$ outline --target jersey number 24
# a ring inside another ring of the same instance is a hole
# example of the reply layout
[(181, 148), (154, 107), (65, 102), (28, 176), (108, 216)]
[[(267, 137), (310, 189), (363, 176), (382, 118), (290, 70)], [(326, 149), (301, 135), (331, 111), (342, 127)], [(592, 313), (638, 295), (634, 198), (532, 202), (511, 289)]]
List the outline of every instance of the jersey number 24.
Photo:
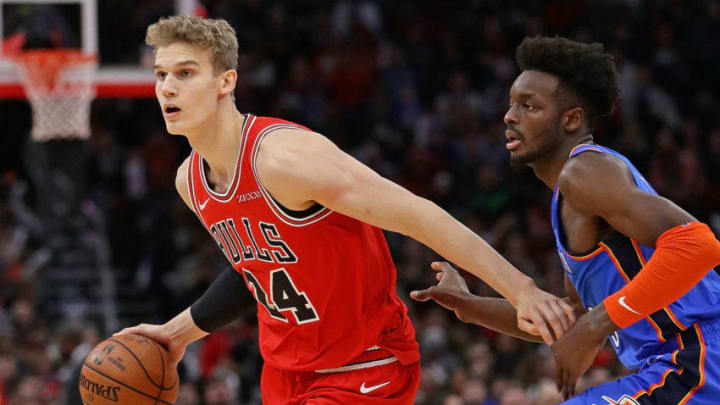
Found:
[(254, 275), (248, 269), (243, 269), (243, 272), (254, 293), (256, 300), (265, 307), (272, 318), (285, 322), (289, 322), (282, 312), (291, 310), (297, 324), (301, 324), (318, 321), (319, 318), (312, 304), (304, 292), (298, 291), (288, 273), (284, 268), (270, 271), (270, 285), (271, 301), (268, 300), (268, 295)]

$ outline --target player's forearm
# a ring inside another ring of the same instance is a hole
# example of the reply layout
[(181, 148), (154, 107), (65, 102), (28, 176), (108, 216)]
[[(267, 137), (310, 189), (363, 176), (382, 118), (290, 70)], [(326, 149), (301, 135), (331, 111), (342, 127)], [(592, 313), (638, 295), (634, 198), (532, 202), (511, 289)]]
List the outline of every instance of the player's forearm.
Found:
[(188, 308), (167, 322), (164, 326), (168, 334), (171, 341), (180, 342), (183, 346), (202, 338), (209, 334), (198, 327), (193, 320), (190, 312), (190, 308)]
[(649, 261), (632, 281), (614, 294), (607, 297), (604, 302), (607, 313), (617, 327), (624, 328), (672, 303), (688, 292), (710, 271), (720, 263), (720, 244), (708, 226), (701, 223), (694, 222), (669, 229), (658, 238), (655, 251)]
[(227, 325), (234, 321), (250, 307), (252, 306), (247, 298), (247, 294), (241, 293), (245, 288), (244, 280), (242, 276), (229, 265), (222, 274), (218, 276), (202, 296), (190, 307), (189, 312), (196, 326), (202, 330), (210, 333)]
[(515, 308), (508, 300), (500, 298), (485, 297), (481, 297), (473, 295), (468, 295), (458, 299), (458, 306), (455, 311), (458, 318), (464, 322), (476, 324), (517, 338), (529, 341), (543, 343), (542, 337), (529, 334), (520, 330), (517, 325), (517, 313)]
[(532, 279), (515, 268), (486, 242), (443, 210), (428, 200), (418, 214), (424, 221), (416, 221), (409, 235), (429, 247), (448, 260), (483, 280), (514, 305), (518, 302), (518, 296), (534, 286)]

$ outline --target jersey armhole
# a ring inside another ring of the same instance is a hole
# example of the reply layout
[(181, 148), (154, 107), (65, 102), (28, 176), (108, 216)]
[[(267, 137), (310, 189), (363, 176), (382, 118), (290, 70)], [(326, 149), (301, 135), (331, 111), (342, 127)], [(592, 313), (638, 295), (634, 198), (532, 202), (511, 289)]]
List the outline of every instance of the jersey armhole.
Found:
[(270, 197), (281, 210), (288, 216), (298, 220), (301, 220), (307, 217), (315, 214), (319, 212), (326, 207), (316, 202), (308, 208), (303, 210), (294, 210), (290, 209), (283, 205), (276, 199), (271, 195), (269, 195)]

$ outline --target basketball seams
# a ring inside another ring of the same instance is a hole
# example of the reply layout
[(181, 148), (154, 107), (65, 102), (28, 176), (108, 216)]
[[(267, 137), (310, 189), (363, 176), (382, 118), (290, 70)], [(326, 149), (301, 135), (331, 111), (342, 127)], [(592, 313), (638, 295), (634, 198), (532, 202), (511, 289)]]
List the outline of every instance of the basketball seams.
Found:
[[(86, 362), (84, 362), (82, 367), (86, 367), (99, 375), (103, 377), (135, 392), (142, 395), (147, 397), (150, 399), (155, 399), (152, 395), (150, 395), (112, 377), (102, 372), (90, 365)], [(163, 404), (169, 405), (173, 405), (173, 402), (164, 401), (156, 398), (156, 403), (159, 402)]]
[[(162, 390), (169, 390), (174, 388), (175, 384), (169, 387), (165, 387), (156, 383), (150, 375), (142, 362), (132, 350), (126, 345), (122, 342), (116, 339), (109, 339), (109, 340), (117, 343), (124, 347), (135, 359), (138, 363), (148, 379), (151, 383), (153, 385), (158, 388)], [(163, 366), (164, 369), (164, 363)], [(164, 370), (163, 373), (164, 375)]]
[(179, 376), (170, 386), (166, 387), (164, 385), (166, 373), (165, 371), (166, 361), (164, 355), (164, 351), (159, 348), (157, 344), (155, 347), (158, 351), (160, 355), (162, 363), (163, 371), (163, 386), (161, 387), (161, 391), (168, 391), (172, 389), (177, 385), (179, 381)]
[(156, 387), (160, 387), (152, 378), (142, 362), (138, 357), (128, 346), (121, 342), (115, 339), (109, 339), (109, 340), (117, 343), (124, 347), (135, 359), (140, 366), (143, 371), (148, 379), (151, 383), (153, 385)]
[(162, 376), (161, 387), (159, 387), (159, 390), (156, 398), (155, 399), (155, 404), (153, 405), (157, 405), (157, 403), (163, 392), (163, 388), (165, 381), (166, 374), (165, 373), (165, 359), (163, 354), (159, 347), (156, 345), (154, 346), (159, 355), (161, 359), (162, 371)]

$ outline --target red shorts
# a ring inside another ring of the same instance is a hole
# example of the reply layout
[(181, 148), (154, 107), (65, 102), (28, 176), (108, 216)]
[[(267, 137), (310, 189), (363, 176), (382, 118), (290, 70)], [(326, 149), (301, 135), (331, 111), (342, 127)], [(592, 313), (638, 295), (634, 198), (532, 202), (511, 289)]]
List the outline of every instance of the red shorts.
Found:
[(398, 360), (391, 363), (367, 368), (346, 371), (321, 373), (313, 371), (290, 371), (264, 366), (262, 374), (261, 385), (263, 404), (272, 405), (337, 405), (360, 404), (393, 405), (413, 405), (420, 381), (420, 362), (404, 366)]

